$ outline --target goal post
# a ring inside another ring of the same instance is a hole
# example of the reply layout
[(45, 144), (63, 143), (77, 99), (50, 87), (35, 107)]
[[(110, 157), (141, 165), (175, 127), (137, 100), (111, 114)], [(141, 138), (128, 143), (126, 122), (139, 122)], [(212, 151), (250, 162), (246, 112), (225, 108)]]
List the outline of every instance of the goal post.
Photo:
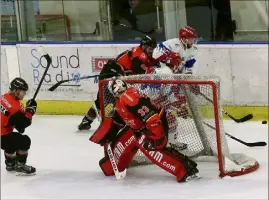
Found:
[[(220, 94), (220, 79), (216, 76), (188, 75), (164, 75), (166, 74), (158, 75), (138, 75), (119, 77), (128, 84), (128, 87), (134, 87), (139, 91), (141, 95), (147, 95), (155, 105), (164, 107), (166, 111), (166, 117), (169, 125), (168, 138), (168, 144), (179, 146), (184, 143), (185, 148), (178, 150), (195, 161), (210, 161), (214, 160), (218, 162), (219, 173), (220, 177), (229, 176), (237, 176), (249, 173), (254, 171), (259, 168), (259, 163), (253, 158), (241, 153), (231, 153), (225, 134), (222, 117)], [(109, 92), (107, 88), (108, 80), (101, 80), (99, 84), (100, 111), (102, 117), (108, 116), (114, 106), (115, 98)], [(138, 151), (134, 158), (134, 164), (141, 165), (151, 164), (151, 162), (144, 156), (142, 152)], [(207, 100), (204, 96), (208, 98)]]

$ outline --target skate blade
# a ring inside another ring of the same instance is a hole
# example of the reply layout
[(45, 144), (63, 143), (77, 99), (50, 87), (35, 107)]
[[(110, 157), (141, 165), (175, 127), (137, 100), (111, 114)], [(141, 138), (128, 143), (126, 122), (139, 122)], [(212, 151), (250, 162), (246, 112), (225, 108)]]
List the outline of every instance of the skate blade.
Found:
[(33, 173), (28, 174), (23, 172), (15, 172), (15, 175), (18, 176), (33, 176), (37, 174), (35, 172)]
[(189, 182), (188, 181), (201, 179), (201, 176), (198, 174), (193, 175), (188, 177), (187, 178), (185, 182)]
[(9, 170), (11, 171), (5, 170), (8, 172), (6, 173), (15, 174), (16, 173), (15, 170)]

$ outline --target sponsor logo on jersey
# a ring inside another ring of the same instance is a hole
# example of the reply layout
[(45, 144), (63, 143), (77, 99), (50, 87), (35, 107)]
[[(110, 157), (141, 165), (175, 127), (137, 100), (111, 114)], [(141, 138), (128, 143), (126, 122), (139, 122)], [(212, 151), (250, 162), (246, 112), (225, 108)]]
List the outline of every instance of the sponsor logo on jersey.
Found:
[(5, 105), (9, 108), (13, 107), (12, 106), (4, 97), (3, 95), (1, 99)]
[(2, 113), (6, 116), (10, 115), (9, 114), (9, 112), (6, 107), (4, 107), (1, 103), (1, 113)]

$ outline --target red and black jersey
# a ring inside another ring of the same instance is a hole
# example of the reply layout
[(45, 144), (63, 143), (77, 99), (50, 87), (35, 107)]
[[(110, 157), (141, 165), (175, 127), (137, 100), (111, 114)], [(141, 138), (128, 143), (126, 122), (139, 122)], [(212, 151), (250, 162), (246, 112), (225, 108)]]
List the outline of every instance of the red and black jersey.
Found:
[(132, 87), (130, 87), (116, 100), (115, 105), (115, 110), (117, 114), (124, 122), (127, 125), (134, 130), (146, 129), (150, 132), (152, 140), (158, 139), (164, 137), (164, 133), (165, 133), (163, 125), (161, 120), (165, 112), (164, 108), (159, 108), (150, 101), (150, 99), (139, 94), (138, 90)]
[(28, 112), (25, 112), (23, 104), (17, 99), (12, 95), (9, 93), (7, 93), (1, 96), (1, 136), (6, 135), (12, 132), (13, 132), (14, 128), (16, 128), (19, 132), (23, 133), (25, 128), (31, 125), (32, 114)]
[(149, 57), (140, 46), (136, 47), (135, 47), (130, 50), (124, 52), (118, 56), (115, 60), (118, 64), (119, 64), (126, 70), (130, 70), (134, 73), (132, 74), (148, 74), (152, 72), (153, 71), (153, 67), (156, 65), (157, 61), (154, 59)]

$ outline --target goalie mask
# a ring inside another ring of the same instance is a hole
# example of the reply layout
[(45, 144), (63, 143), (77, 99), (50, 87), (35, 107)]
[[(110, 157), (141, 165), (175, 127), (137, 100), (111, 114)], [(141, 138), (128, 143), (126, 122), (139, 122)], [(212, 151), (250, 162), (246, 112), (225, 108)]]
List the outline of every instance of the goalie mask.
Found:
[(112, 79), (114, 80), (110, 80), (108, 84), (108, 88), (110, 92), (111, 93), (116, 97), (118, 97), (127, 90), (127, 85), (123, 80), (117, 79)]

